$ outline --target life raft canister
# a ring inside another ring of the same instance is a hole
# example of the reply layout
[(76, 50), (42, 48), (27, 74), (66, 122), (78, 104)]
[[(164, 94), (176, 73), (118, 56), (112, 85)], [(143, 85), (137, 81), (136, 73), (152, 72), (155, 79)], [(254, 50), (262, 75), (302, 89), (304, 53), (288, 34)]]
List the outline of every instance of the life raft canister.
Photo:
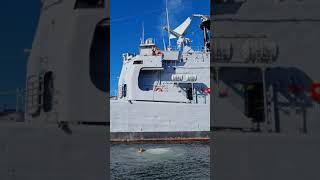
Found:
[(154, 55), (159, 56), (164, 56), (164, 53), (162, 52), (161, 51), (159, 48), (155, 48), (153, 49)]
[(158, 87), (155, 87), (154, 91), (157, 92), (162, 92), (163, 90), (161, 86), (156, 86)]
[(164, 53), (163, 52), (159, 50), (159, 51), (156, 52), (156, 54), (163, 57), (164, 55)]
[(320, 83), (313, 83), (311, 86), (311, 95), (312, 99), (316, 101), (320, 101)]
[(156, 54), (156, 48), (154, 47), (152, 47), (152, 56), (155, 56)]

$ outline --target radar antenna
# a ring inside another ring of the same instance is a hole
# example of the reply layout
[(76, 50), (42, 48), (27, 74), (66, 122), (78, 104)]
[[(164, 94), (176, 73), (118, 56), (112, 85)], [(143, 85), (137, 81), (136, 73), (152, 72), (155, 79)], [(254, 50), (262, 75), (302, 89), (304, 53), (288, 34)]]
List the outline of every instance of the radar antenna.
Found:
[(172, 39), (178, 38), (177, 42), (178, 48), (181, 48), (181, 45), (186, 42), (187, 44), (191, 41), (190, 40), (184, 37), (186, 31), (190, 25), (192, 20), (192, 17), (188, 17), (183, 23), (173, 30), (169, 29), (166, 27), (163, 28), (170, 34), (169, 36), (169, 40)]

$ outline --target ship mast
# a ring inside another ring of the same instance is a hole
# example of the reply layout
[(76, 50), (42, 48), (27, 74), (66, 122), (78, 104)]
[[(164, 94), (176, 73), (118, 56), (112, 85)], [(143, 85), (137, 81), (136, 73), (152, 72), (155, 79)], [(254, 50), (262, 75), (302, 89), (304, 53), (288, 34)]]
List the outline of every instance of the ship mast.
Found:
[(141, 44), (144, 44), (144, 22), (142, 22), (142, 33)]
[(166, 47), (165, 41), (163, 36), (163, 42), (164, 50), (168, 49)]
[(170, 30), (169, 32), (170, 28), (169, 20), (168, 5), (168, 0), (166, 0), (166, 11), (167, 21), (168, 35), (168, 49), (171, 48), (170, 35)]

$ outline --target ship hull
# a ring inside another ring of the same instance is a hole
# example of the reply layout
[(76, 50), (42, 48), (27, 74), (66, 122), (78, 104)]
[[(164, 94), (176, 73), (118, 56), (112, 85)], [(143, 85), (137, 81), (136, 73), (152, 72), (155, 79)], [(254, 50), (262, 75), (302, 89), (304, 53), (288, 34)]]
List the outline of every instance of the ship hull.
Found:
[(109, 148), (106, 149), (106, 143), (105, 139), (109, 134), (108, 129), (104, 126), (92, 126), (70, 125), (71, 135), (65, 132), (55, 124), (49, 124), (17, 122), (1, 122), (0, 125), (0, 180), (17, 179), (30, 179), (35, 180), (54, 179), (65, 180), (74, 179), (78, 180), (99, 179), (108, 179), (108, 175), (106, 169), (106, 163), (109, 157), (108, 154)]
[(210, 129), (210, 119), (209, 104), (199, 104), (179, 103), (161, 102), (129, 101), (110, 100), (110, 115), (111, 121), (110, 125), (111, 137), (111, 141), (190, 141), (205, 141), (209, 139), (208, 136)]
[(171, 142), (173, 143), (178, 142), (176, 143), (185, 142), (207, 142), (209, 139), (209, 131), (185, 131), (183, 132), (111, 132), (110, 136), (111, 138), (111, 142), (129, 142), (133, 143), (138, 142), (153, 142), (151, 143), (157, 142), (161, 143), (162, 142)]

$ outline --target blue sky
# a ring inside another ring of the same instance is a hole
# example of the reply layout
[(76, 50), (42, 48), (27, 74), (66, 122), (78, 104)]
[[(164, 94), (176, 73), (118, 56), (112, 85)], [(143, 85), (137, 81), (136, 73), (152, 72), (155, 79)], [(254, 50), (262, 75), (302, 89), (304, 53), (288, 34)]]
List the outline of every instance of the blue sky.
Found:
[[(161, 28), (166, 25), (165, 4), (165, 0), (138, 0), (134, 1), (130, 0), (110, 0), (111, 9), (110, 7), (111, 39), (111, 56), (110, 63), (111, 67), (110, 74), (110, 90), (112, 95), (115, 95), (117, 88), (117, 83), (122, 64), (122, 54), (127, 52), (132, 53), (137, 53), (142, 31), (142, 23), (144, 24), (145, 32), (145, 38), (151, 37), (155, 38), (157, 46), (163, 49), (163, 45), (162, 41), (164, 37), (167, 43), (167, 34)], [(209, 15), (210, 11), (210, 0), (168, 0), (169, 16), (171, 28), (175, 28), (187, 18), (193, 14), (204, 14)], [(202, 46), (202, 35), (198, 26), (200, 21), (195, 17), (188, 31), (189, 36), (193, 41), (190, 46)], [(175, 45), (174, 40), (171, 45)]]
[[(23, 50), (26, 48), (31, 48), (32, 43), (34, 34), (38, 23), (38, 19), (40, 11), (40, 0), (33, 0), (31, 1), (5, 1), (1, 2), (0, 13), (0, 20), (1, 24), (0, 33), (0, 91), (14, 90), (17, 88), (24, 88), (25, 84), (25, 77), (27, 57)], [(6, 103), (7, 103), (8, 99), (0, 95), (0, 105)], [(10, 103), (13, 101), (9, 101)]]
[[(138, 52), (138, 47), (141, 36), (142, 22), (144, 22), (145, 30), (145, 37), (151, 37), (156, 39), (156, 42), (160, 48), (163, 48), (162, 39), (163, 33), (167, 41), (166, 33), (161, 28), (166, 24), (165, 9), (165, 0), (139, 0), (135, 1), (129, 0), (110, 0), (111, 32), (111, 57), (110, 61), (111, 66), (110, 79), (111, 91), (114, 93), (117, 88), (117, 78), (120, 72), (122, 63), (121, 57), (122, 53), (129, 52), (133, 53)], [(12, 90), (25, 87), (25, 78), (27, 57), (23, 50), (31, 47), (37, 25), (40, 12), (40, 0), (33, 1), (21, 1), (18, 6), (15, 1), (5, 1), (1, 4), (0, 19), (1, 24), (0, 35), (0, 91)], [(181, 23), (189, 16), (194, 13), (209, 14), (210, 4), (210, 0), (168, 0), (169, 8), (170, 24), (173, 29)], [(189, 34), (196, 34), (200, 32), (198, 26), (198, 20), (195, 20), (189, 30)], [(193, 40), (192, 44), (196, 46), (202, 44), (201, 35)], [(0, 95), (0, 104), (6, 103), (4, 97)]]

